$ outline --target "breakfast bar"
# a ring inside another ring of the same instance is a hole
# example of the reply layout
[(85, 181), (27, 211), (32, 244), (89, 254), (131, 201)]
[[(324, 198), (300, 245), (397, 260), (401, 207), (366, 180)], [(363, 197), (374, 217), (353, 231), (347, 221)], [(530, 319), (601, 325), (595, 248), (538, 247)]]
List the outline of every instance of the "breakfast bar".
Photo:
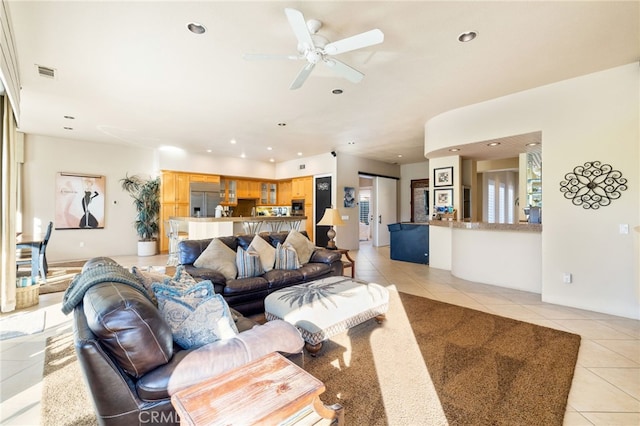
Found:
[(170, 217), (170, 220), (178, 222), (179, 229), (188, 235), (188, 240), (201, 239), (244, 234), (254, 234), (263, 231), (286, 231), (292, 229), (304, 229), (305, 226), (306, 216), (252, 216), (250, 217), (223, 217), (219, 218), (211, 217)]
[(466, 280), (532, 292), (541, 293), (542, 279), (541, 274), (542, 253), (541, 224), (518, 223), (512, 224), (431, 220), (429, 244), (430, 266), (451, 271), (452, 275)]

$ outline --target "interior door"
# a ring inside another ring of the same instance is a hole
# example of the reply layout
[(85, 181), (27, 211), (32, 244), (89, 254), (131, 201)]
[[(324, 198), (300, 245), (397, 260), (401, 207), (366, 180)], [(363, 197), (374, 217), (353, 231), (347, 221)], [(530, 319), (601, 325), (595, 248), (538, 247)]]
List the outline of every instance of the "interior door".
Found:
[(375, 205), (373, 219), (372, 223), (373, 227), (373, 246), (385, 246), (390, 244), (390, 233), (387, 225), (392, 224), (397, 222), (397, 183), (395, 179), (380, 177), (375, 177), (374, 180)]

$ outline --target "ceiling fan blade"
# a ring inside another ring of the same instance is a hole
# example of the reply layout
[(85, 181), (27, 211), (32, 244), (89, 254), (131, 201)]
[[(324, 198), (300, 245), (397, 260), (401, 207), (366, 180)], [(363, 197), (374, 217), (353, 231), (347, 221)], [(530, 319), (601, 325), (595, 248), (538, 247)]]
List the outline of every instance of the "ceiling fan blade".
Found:
[(294, 55), (290, 55), (260, 54), (243, 54), (243, 58), (247, 60), (295, 60), (304, 59), (303, 56)]
[(331, 55), (335, 55), (381, 43), (384, 41), (384, 35), (382, 31), (378, 29), (374, 29), (369, 31), (327, 44), (324, 49), (324, 53)]
[(333, 58), (325, 59), (324, 62), (327, 66), (337, 74), (342, 77), (354, 83), (359, 83), (364, 78), (364, 74), (348, 65), (344, 63)]
[(292, 29), (299, 43), (304, 50), (314, 47), (313, 41), (312, 40), (303, 15), (300, 11), (290, 8), (285, 8), (285, 13)]
[(290, 90), (294, 90), (300, 88), (306, 80), (315, 66), (315, 63), (307, 63), (301, 70), (291, 84), (289, 88)]

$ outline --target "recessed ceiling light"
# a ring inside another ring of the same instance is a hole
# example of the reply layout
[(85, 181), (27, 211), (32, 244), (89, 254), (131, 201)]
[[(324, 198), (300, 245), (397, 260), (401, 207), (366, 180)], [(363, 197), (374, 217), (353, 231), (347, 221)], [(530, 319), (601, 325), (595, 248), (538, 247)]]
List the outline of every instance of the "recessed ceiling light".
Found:
[(231, 139), (230, 142), (232, 144), (236, 144), (236, 140), (235, 139)]
[(530, 147), (532, 146), (536, 146), (540, 144), (538, 142), (534, 142), (532, 143), (528, 143), (525, 145)]
[(75, 117), (67, 115), (64, 116), (65, 119), (69, 119), (71, 120), (75, 119)]
[(211, 149), (207, 149), (206, 151), (207, 153), (211, 153), (213, 151)]
[(62, 127), (66, 130), (73, 130), (73, 128), (71, 127)]
[(458, 148), (452, 148), (448, 150), (451, 152), (457, 152), (461, 150)]
[(500, 145), (500, 143), (498, 142), (493, 142), (488, 144), (487, 145), (487, 146), (494, 147)]
[(274, 158), (270, 158), (269, 161), (271, 162), (275, 162)]
[(341, 89), (334, 89), (333, 88), (332, 93), (337, 95), (339, 94), (342, 94), (343, 92), (343, 90)]
[(286, 123), (282, 122), (281, 122), (277, 124), (278, 126), (282, 127), (286, 126)]
[(463, 33), (458, 36), (458, 40), (461, 42), (465, 43), (474, 40), (477, 36), (479, 34), (475, 31), (469, 31)]
[(239, 156), (244, 159), (245, 157), (246, 159), (246, 155), (243, 153)]
[(270, 151), (273, 149), (273, 148), (269, 146), (268, 148), (267, 146), (267, 150)]
[(400, 154), (397, 155), (398, 158), (402, 158), (402, 155)]
[(205, 33), (207, 28), (203, 25), (198, 23), (192, 22), (186, 25), (189, 31), (195, 34), (200, 35)]
[(304, 154), (302, 152), (298, 152), (297, 154), (298, 156), (302, 156)]

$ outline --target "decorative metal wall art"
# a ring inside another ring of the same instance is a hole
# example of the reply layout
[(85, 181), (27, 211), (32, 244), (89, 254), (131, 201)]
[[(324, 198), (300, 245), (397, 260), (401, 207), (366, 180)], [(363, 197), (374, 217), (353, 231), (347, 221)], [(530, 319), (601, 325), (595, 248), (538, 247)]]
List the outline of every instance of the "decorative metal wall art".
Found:
[(560, 181), (560, 190), (563, 194), (565, 198), (570, 199), (574, 205), (581, 206), (585, 209), (598, 209), (602, 207), (610, 205), (613, 200), (620, 198), (621, 192), (627, 189), (627, 179), (623, 178), (621, 172), (613, 169), (611, 165), (602, 163), (598, 161), (587, 162), (582, 166), (576, 166), (573, 171), (565, 175), (566, 180)]

